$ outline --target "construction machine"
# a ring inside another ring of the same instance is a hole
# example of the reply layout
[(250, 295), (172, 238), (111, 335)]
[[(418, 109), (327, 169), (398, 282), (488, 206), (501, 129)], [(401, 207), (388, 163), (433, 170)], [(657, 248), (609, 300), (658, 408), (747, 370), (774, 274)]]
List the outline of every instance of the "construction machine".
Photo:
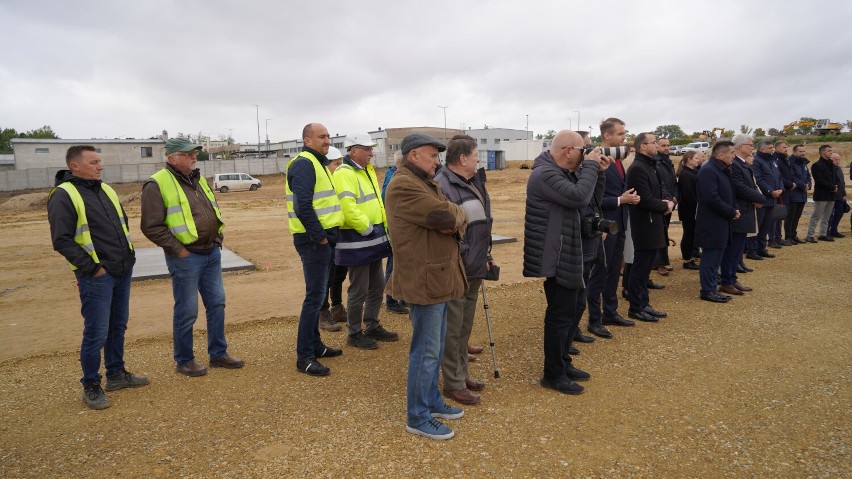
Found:
[[(714, 129), (709, 131), (705, 129), (702, 134), (698, 135), (700, 140), (705, 140), (712, 141), (718, 139), (722, 137), (724, 133), (724, 128), (714, 127)], [(719, 136), (717, 138), (716, 134), (717, 130), (719, 132)]]
[(819, 135), (839, 135), (842, 128), (841, 124), (832, 122), (828, 119), (820, 119), (816, 122), (814, 130), (814, 134)]
[(813, 127), (816, 123), (815, 121), (805, 120), (797, 121), (799, 120), (791, 122), (783, 127), (783, 132), (786, 134), (790, 133), (793, 129), (801, 127)]

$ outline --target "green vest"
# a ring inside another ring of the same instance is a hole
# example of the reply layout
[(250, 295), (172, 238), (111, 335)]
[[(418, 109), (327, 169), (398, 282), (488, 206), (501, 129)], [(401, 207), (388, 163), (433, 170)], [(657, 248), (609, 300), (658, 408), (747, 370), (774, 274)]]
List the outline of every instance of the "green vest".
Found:
[(333, 176), (334, 180), (334, 185), (344, 213), (344, 222), (340, 229), (353, 229), (361, 233), (372, 225), (381, 224), (387, 229), (387, 223), (385, 209), (382, 201), (374, 167), (370, 163), (364, 169), (357, 169), (345, 163), (336, 169)]
[[(95, 263), (99, 265), (99, 259), (94, 247), (88, 225), (85, 203), (76, 187), (71, 182), (63, 182), (51, 191), (50, 196), (58, 188), (63, 189), (69, 196), (75, 209), (77, 216), (77, 221), (74, 241), (87, 252)], [(111, 201), (115, 209), (128, 243), (128, 247), (132, 251), (133, 247), (129, 232), (117, 194), (110, 186), (102, 182), (101, 189)], [(76, 266), (69, 263), (72, 270), (77, 270)]]
[[(150, 176), (158, 184), (166, 211), (165, 223), (169, 231), (184, 245), (192, 244), (198, 240), (198, 232), (192, 216), (192, 212), (186, 195), (172, 172), (165, 168)], [(218, 233), (222, 232), (224, 226), (218, 204), (204, 177), (199, 177), (199, 184), (213, 207), (215, 213), (220, 222)]]
[[(316, 178), (312, 203), (315, 213), (323, 228), (328, 229), (341, 226), (344, 220), (340, 204), (331, 179), (331, 175), (327, 168), (323, 166), (315, 156), (305, 150), (287, 163), (287, 172), (294, 161), (300, 157), (310, 160), (314, 168)], [(291, 233), (305, 233), (306, 229), (295, 213), (293, 193), (289, 185), (289, 181), (285, 181), (286, 200), (288, 215), (288, 225)]]

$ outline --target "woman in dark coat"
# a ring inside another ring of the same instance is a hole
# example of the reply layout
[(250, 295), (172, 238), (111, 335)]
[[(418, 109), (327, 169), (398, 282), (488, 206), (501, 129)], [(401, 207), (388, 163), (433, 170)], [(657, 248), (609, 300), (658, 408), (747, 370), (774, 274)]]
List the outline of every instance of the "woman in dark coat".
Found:
[(688, 151), (683, 156), (677, 168), (678, 190), (678, 215), (682, 225), (683, 235), (680, 244), (684, 269), (698, 270), (699, 268), (692, 257), (695, 246), (695, 235), (697, 199), (697, 167), (703, 162), (704, 154), (696, 151)]

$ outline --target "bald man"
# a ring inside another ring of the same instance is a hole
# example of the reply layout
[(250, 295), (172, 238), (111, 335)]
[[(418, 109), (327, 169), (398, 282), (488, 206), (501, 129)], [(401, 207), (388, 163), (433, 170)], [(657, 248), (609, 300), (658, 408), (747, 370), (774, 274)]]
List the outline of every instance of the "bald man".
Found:
[(580, 319), (578, 314), (585, 301), (584, 263), (581, 232), (581, 209), (588, 207), (596, 190), (603, 190), (603, 171), (610, 164), (597, 147), (584, 157), (583, 151), (584, 141), (575, 131), (562, 130), (554, 137), (549, 151), (545, 151), (535, 159), (527, 187), (524, 244), (523, 275), (529, 277), (545, 277), (544, 287), (547, 303), (544, 321), (544, 372), (540, 382), (543, 387), (553, 389), (565, 394), (580, 394), (584, 389), (574, 381), (590, 379), (589, 374), (574, 367), (568, 352)]

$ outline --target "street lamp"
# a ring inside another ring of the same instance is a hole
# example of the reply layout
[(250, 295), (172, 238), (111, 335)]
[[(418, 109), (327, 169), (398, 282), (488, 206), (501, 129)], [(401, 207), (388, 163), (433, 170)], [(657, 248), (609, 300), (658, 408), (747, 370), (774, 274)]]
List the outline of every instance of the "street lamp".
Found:
[(529, 116), (527, 113), (526, 118), (525, 139), (526, 148), (526, 152), (525, 161), (529, 159)]
[(442, 108), (443, 109), (444, 121), (444, 138), (446, 144), (447, 142), (447, 136), (446, 117), (446, 110), (449, 106), (438, 106), (438, 108)]
[(268, 154), (270, 147), (270, 145), (268, 133), (268, 122), (273, 119), (269, 118), (266, 118), (268, 119), (265, 119), (266, 142), (267, 152)]
[(261, 143), (260, 139), (259, 120), (259, 106), (255, 103), (256, 109), (257, 133), (257, 155), (259, 158), (260, 154), (260, 149)]
[(572, 112), (576, 112), (578, 114), (577, 125), (578, 123), (578, 128), (581, 128), (580, 116), (580, 112), (579, 110), (575, 110)]

